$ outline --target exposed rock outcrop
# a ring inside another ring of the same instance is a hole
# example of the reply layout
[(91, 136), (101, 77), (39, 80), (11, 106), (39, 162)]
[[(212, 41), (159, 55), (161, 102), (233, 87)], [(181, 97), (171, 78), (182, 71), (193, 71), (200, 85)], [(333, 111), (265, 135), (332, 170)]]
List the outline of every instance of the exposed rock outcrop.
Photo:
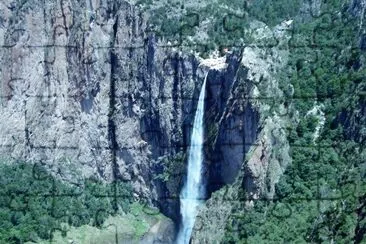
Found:
[[(275, 184), (289, 161), (287, 141), (284, 136), (286, 110), (278, 84), (273, 76), (287, 58), (286, 48), (276, 48), (269, 50), (252, 47), (232, 50), (221, 58), (202, 60), (193, 54), (183, 54), (173, 47), (168, 47), (151, 32), (145, 16), (134, 6), (123, 0), (111, 1), (60, 1), (48, 2), (30, 0), (22, 3), (10, 0), (0, 2), (1, 21), (0, 30), (0, 43), (1, 111), (3, 118), (0, 124), (0, 156), (41, 163), (57, 176), (67, 181), (76, 181), (80, 178), (95, 176), (106, 181), (125, 181), (131, 183), (135, 199), (144, 199), (159, 207), (164, 214), (179, 222), (179, 195), (184, 173), (185, 154), (189, 143), (196, 103), (203, 79), (208, 71), (205, 122), (205, 132), (207, 136), (205, 144), (205, 176), (208, 196), (228, 184), (245, 189), (253, 198), (260, 195), (273, 196)], [(290, 37), (285, 33), (292, 22), (287, 21), (272, 30), (261, 22), (254, 21), (250, 23), (256, 43), (265, 43), (269, 39), (276, 41), (279, 46), (286, 46)], [(206, 223), (214, 218), (210, 212), (220, 211), (218, 223), (225, 224), (225, 217), (230, 211), (230, 201), (218, 208), (219, 201), (212, 198), (199, 216)], [(194, 234), (194, 240), (198, 240), (212, 230), (213, 225), (206, 225), (202, 231)], [(83, 174), (77, 177), (72, 172), (75, 167)], [(168, 165), (174, 162), (174, 170)]]
[[(14, 159), (41, 163), (57, 176), (67, 181), (77, 181), (71, 169), (76, 168), (82, 173), (79, 178), (95, 176), (106, 181), (127, 181), (131, 183), (136, 197), (150, 200), (161, 206), (168, 216), (178, 217), (178, 199), (170, 199), (172, 194), (166, 191), (165, 183), (154, 178), (161, 170), (159, 158), (163, 156), (168, 158), (186, 149), (195, 102), (204, 75), (202, 71), (198, 71), (198, 62), (193, 55), (183, 55), (173, 48), (161, 47), (154, 34), (148, 31), (146, 19), (138, 9), (125, 1), (56, 1), (48, 2), (33, 0), (23, 2), (8, 0), (0, 2), (1, 21), (0, 32), (0, 43), (1, 111), (3, 118), (0, 124), (0, 153), (2, 157), (10, 157)], [(180, 177), (176, 188), (180, 187)], [(167, 203), (174, 200), (175, 204)]]
[[(219, 184), (208, 185), (208, 189), (212, 191), (216, 190), (199, 212), (192, 237), (193, 243), (219, 243), (225, 232), (226, 221), (233, 207), (242, 204), (250, 207), (257, 198), (274, 198), (275, 186), (286, 167), (291, 161), (289, 154), (289, 145), (285, 131), (286, 121), (288, 116), (282, 92), (279, 88), (276, 78), (276, 71), (286, 63), (288, 52), (283, 48), (275, 48), (269, 53), (265, 50), (253, 47), (247, 47), (242, 51), (239, 63), (232, 77), (233, 82), (219, 83), (231, 86), (230, 96), (225, 102), (223, 115), (219, 116), (216, 135), (218, 139), (214, 143), (212, 158), (208, 158), (213, 176), (214, 182)], [(286, 30), (289, 26), (285, 22), (271, 30), (262, 23), (256, 22), (251, 25), (256, 27), (258, 42), (264, 37), (275, 36), (284, 46), (289, 39)], [(221, 71), (221, 74), (214, 77), (231, 77), (224, 72), (231, 72), (227, 69)], [(221, 144), (215, 145), (216, 142), (228, 142), (224, 151)], [(245, 192), (247, 198), (243, 200), (240, 192)], [(211, 111), (208, 110), (210, 120)]]

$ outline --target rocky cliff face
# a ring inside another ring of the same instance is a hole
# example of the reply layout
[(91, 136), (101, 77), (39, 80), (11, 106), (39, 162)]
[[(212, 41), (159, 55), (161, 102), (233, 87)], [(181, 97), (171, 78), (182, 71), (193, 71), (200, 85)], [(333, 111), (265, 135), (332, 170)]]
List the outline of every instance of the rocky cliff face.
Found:
[[(1, 58), (0, 70), (1, 82), (1, 111), (3, 118), (0, 124), (0, 135), (1, 141), (0, 152), (3, 157), (43, 164), (59, 177), (67, 181), (75, 181), (79, 178), (93, 176), (109, 181), (121, 180), (131, 182), (136, 197), (158, 201), (162, 205), (171, 198), (162, 182), (153, 178), (162, 171), (161, 157), (169, 157), (185, 150), (189, 137), (189, 128), (195, 104), (194, 99), (198, 92), (204, 76), (202, 70), (198, 70), (198, 62), (193, 55), (181, 55), (172, 48), (161, 47), (165, 43), (158, 43), (153, 34), (148, 31), (145, 17), (135, 7), (124, 1), (55, 1), (51, 2), (35, 1), (18, 2), (9, 0), (1, 2), (0, 52)], [(169, 216), (177, 216), (177, 206), (172, 210), (166, 210)], [(73, 174), (74, 169), (80, 171), (82, 175)]]
[[(225, 232), (225, 227), (232, 208), (241, 204), (248, 207), (253, 205), (253, 201), (262, 197), (270, 199), (274, 196), (275, 186), (286, 167), (291, 161), (289, 154), (289, 144), (286, 138), (285, 128), (288, 118), (287, 109), (282, 92), (279, 88), (275, 72), (285, 64), (288, 53), (285, 48), (274, 48), (269, 54), (265, 50), (253, 47), (246, 47), (241, 52), (238, 65), (235, 70), (234, 75), (230, 76), (225, 72), (231, 72), (229, 67), (220, 75), (214, 77), (230, 77), (233, 82), (222, 83), (231, 86), (230, 92), (226, 101), (224, 112), (215, 114), (219, 117), (217, 124), (218, 128), (214, 142), (210, 160), (213, 184), (208, 186), (209, 192), (214, 192), (199, 213), (195, 225), (192, 239), (193, 243), (209, 243), (220, 242)], [(262, 23), (253, 22), (252, 26), (258, 33), (257, 42), (262, 41), (261, 37), (275, 36), (282, 45), (290, 39), (286, 31), (288, 23), (284, 23), (271, 29)], [(242, 198), (241, 192), (245, 192), (246, 198)], [(208, 110), (209, 116), (212, 111)]]
[[(255, 120), (257, 116), (250, 107), (244, 108), (239, 97), (232, 93), (238, 86), (234, 80), (241, 58), (241, 53), (228, 54), (224, 71), (207, 62), (200, 65), (200, 60), (193, 55), (183, 54), (156, 39), (154, 33), (149, 32), (146, 19), (137, 8), (124, 1), (103, 2), (93, 1), (78, 2), (70, 1), (43, 2), (34, 0), (21, 3), (9, 0), (1, 3), (1, 26), (0, 30), (1, 50), (1, 111), (3, 118), (1, 125), (1, 157), (43, 164), (59, 177), (67, 181), (73, 181), (83, 177), (96, 176), (107, 181), (119, 180), (131, 182), (136, 198), (147, 198), (158, 202), (169, 216), (178, 216), (178, 201), (174, 197), (179, 191), (180, 183), (173, 186), (154, 177), (164, 171), (163, 159), (171, 158), (187, 149), (198, 93), (202, 82), (210, 67), (208, 91), (208, 120), (218, 131), (210, 133), (225, 144), (213, 144), (210, 150), (216, 155), (222, 154), (222, 158), (213, 159), (209, 168), (210, 184), (219, 179), (221, 185), (234, 179), (238, 164), (247, 149), (241, 149), (243, 140), (233, 142), (237, 127), (242, 126), (244, 119)], [(248, 144), (254, 140), (256, 124), (246, 123)], [(231, 164), (228, 159), (235, 154), (239, 157)], [(233, 149), (225, 150), (231, 143), (236, 143)], [(81, 172), (80, 176), (73, 174), (74, 168)], [(218, 167), (225, 170), (220, 175)], [(253, 117), (244, 116), (243, 111)], [(228, 102), (232, 108), (225, 107)], [(178, 172), (180, 179), (183, 172)]]
[[(289, 109), (276, 76), (288, 59), (291, 19), (271, 28), (259, 21), (251, 21), (248, 28), (254, 43), (258, 45), (273, 41), (278, 45), (269, 49), (251, 46), (229, 50), (224, 56), (202, 59), (181, 47), (177, 48), (158, 38), (150, 27), (149, 20), (138, 8), (123, 0), (108, 1), (64, 0), (51, 1), (31, 0), (26, 1), (4, 0), (0, 2), (0, 67), (1, 87), (0, 156), (5, 160), (18, 160), (42, 164), (58, 177), (69, 182), (93, 176), (108, 182), (119, 181), (130, 182), (136, 200), (148, 200), (150, 204), (158, 206), (163, 213), (179, 224), (179, 194), (185, 174), (186, 153), (189, 145), (193, 119), (201, 85), (207, 74), (207, 79), (205, 111), (205, 183), (208, 199), (198, 216), (192, 239), (194, 243), (211, 243), (223, 238), (226, 221), (234, 204), (243, 204), (247, 207), (253, 206), (253, 201), (260, 197), (273, 198), (275, 190), (275, 185), (291, 160), (285, 130), (290, 117), (296, 121), (296, 115), (288, 115)], [(343, 112), (335, 122), (344, 125), (346, 135), (354, 136), (356, 141), (362, 142), (362, 127), (356, 127), (364, 122), (365, 104), (361, 103), (357, 113)], [(366, 0), (352, 0), (347, 10), (359, 19), (360, 31), (359, 45), (361, 50), (366, 50), (366, 38), (363, 28)], [(299, 14), (303, 21), (320, 14), (322, 1), (304, 1)], [(156, 226), (145, 240), (161, 239)], [(174, 236), (171, 224), (166, 224), (162, 229)], [(244, 190), (247, 198), (241, 202), (241, 194)], [(204, 38), (208, 39), (208, 33), (198, 32)], [(363, 220), (364, 214), (360, 209), (359, 217)], [(361, 67), (365, 61), (361, 60), (356, 66)]]
[[(167, 47), (165, 42), (157, 39), (149, 29), (146, 17), (135, 7), (124, 1), (58, 1), (46, 2), (38, 0), (20, 1), (5, 0), (0, 3), (0, 66), (1, 90), (0, 153), (2, 157), (42, 164), (60, 178), (72, 182), (84, 177), (96, 176), (106, 181), (124, 181), (132, 183), (135, 199), (146, 199), (160, 208), (164, 214), (179, 222), (179, 193), (185, 169), (184, 165), (198, 94), (204, 77), (208, 72), (205, 122), (207, 138), (205, 144), (205, 175), (208, 197), (214, 192), (229, 184), (242, 187), (254, 198), (262, 194), (273, 196), (275, 184), (290, 160), (288, 156), (288, 144), (284, 136), (286, 109), (278, 83), (273, 77), (276, 70), (283, 64), (287, 54), (285, 49), (276, 49), (270, 53), (265, 50), (252, 47), (231, 51), (221, 58), (203, 60), (192, 54), (182, 53), (174, 47)], [(214, 196), (206, 205), (199, 217), (206, 216), (205, 221), (225, 224), (225, 213), (230, 213), (230, 201), (216, 201)], [(258, 43), (264, 42), (263, 37), (275, 36), (284, 45), (289, 38), (286, 34), (287, 22), (271, 30), (261, 22), (252, 22)], [(207, 224), (205, 229), (194, 234), (194, 240), (200, 240), (214, 230)], [(221, 223), (212, 213), (216, 208), (220, 212)]]

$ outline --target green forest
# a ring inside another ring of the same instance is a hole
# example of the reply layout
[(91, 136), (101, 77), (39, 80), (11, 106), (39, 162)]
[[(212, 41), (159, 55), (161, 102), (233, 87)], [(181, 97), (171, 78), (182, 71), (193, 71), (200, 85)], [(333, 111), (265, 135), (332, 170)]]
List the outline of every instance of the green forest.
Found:
[[(240, 203), (232, 212), (230, 220), (227, 224), (225, 243), (362, 243), (362, 238), (365, 234), (366, 222), (365, 215), (366, 181), (365, 118), (361, 108), (366, 104), (365, 96), (366, 86), (365, 82), (366, 70), (359, 65), (365, 57), (365, 50), (359, 49), (359, 23), (345, 10), (339, 12), (341, 1), (331, 1), (321, 9), (330, 13), (303, 21), (296, 19), (293, 37), (290, 41), (291, 54), (286, 70), (282, 71), (278, 77), (288, 100), (294, 104), (293, 111), (299, 111), (300, 121), (288, 127), (287, 134), (291, 149), (292, 164), (287, 169), (277, 185), (275, 199), (259, 199), (252, 208), (246, 208)], [(321, 104), (325, 119), (324, 127), (318, 138), (314, 142), (313, 137), (318, 121), (317, 116), (305, 115), (316, 103)], [(268, 16), (279, 16), (275, 10), (275, 6), (268, 7), (273, 9)], [(293, 85), (293, 95), (288, 90), (288, 84)], [(246, 199), (244, 193), (242, 198), (243, 204)]]
[[(249, 30), (254, 21), (264, 22), (267, 28), (273, 28), (285, 20), (293, 20), (293, 27), (289, 30), (290, 40), (278, 48), (288, 50), (289, 56), (285, 67), (276, 73), (276, 79), (283, 94), (289, 117), (286, 129), (286, 137), (289, 144), (292, 163), (288, 165), (275, 188), (275, 195), (270, 198), (264, 193), (249, 207), (247, 194), (242, 188), (225, 224), (223, 243), (365, 243), (366, 237), (366, 115), (366, 20), (357, 18), (350, 13), (348, 1), (336, 0), (321, 1), (318, 11), (304, 10), (304, 1), (312, 5), (313, 0), (203, 1), (202, 7), (176, 2), (166, 5), (150, 0), (141, 0), (136, 3), (141, 11), (148, 11), (149, 21), (146, 28), (155, 34), (158, 40), (184, 51), (197, 51), (201, 57), (206, 58), (215, 51), (240, 50), (251, 45), (264, 48), (270, 52), (279, 42), (270, 36), (261, 43), (256, 43)], [(64, 181), (50, 173), (44, 166), (27, 162), (3, 160), (0, 164), (0, 242), (18, 244), (52, 239), (55, 232), (61, 233), (62, 237), (67, 237), (68, 228), (88, 225), (100, 228), (109, 217), (131, 213), (138, 219), (143, 207), (137, 203), (131, 183), (123, 181), (109, 183), (93, 177), (74, 183)], [(175, 149), (166, 148), (150, 149), (152, 144), (162, 147), (157, 138), (143, 138), (142, 134), (159, 131), (174, 126), (175, 115), (160, 116), (159, 112), (144, 115), (145, 110), (153, 109), (168, 110), (169, 104), (159, 105), (143, 104), (143, 96), (149, 97), (151, 104), (156, 93), (170, 89), (170, 84), (165, 86), (164, 81), (185, 82), (186, 77), (177, 77), (187, 70), (179, 71), (180, 63), (174, 63), (178, 68), (172, 79), (164, 77), (149, 62), (168, 52), (148, 47), (144, 57), (132, 58), (136, 51), (129, 47), (128, 52), (116, 56), (116, 64), (109, 60), (113, 71), (113, 65), (137, 60), (135, 79), (147, 79), (136, 85), (117, 86), (116, 91), (121, 97), (135, 89), (137, 94), (129, 94), (127, 100), (130, 118), (122, 118), (123, 123), (131, 118), (131, 124), (124, 124), (122, 128), (137, 131), (138, 138), (127, 142), (133, 144), (131, 152), (113, 151), (114, 160), (120, 157), (128, 178), (149, 197), (154, 204), (179, 217), (179, 201), (163, 199), (173, 192), (175, 199), (179, 194), (176, 172), (183, 172), (189, 154), (181, 151), (172, 156)], [(108, 127), (100, 136), (103, 143), (120, 139), (118, 133), (109, 134), (119, 124), (109, 123), (122, 114), (111, 113), (99, 120), (108, 120)], [(137, 238), (143, 236), (151, 227), (144, 222), (136, 220)], [(178, 94), (173, 94), (172, 106), (183, 109), (187, 102), (178, 100)], [(159, 163), (162, 168), (159, 173), (143, 180), (148, 171)], [(132, 161), (156, 159), (156, 161), (131, 166), (120, 154)], [(114, 38), (118, 39), (119, 35), (139, 35), (129, 30), (122, 34), (117, 32), (117, 24), (113, 24)], [(124, 98), (119, 101), (116, 97), (117, 102), (110, 111), (124, 108)], [(183, 94), (183, 85), (174, 83), (172, 91)], [(160, 84), (158, 88), (147, 85), (154, 77)], [(209, 140), (215, 137), (219, 130), (213, 124), (212, 134)], [(309, 112), (314, 108), (320, 109), (321, 115)], [(125, 66), (116, 70), (122, 78)], [(77, 39), (85, 33), (69, 37)], [(87, 86), (83, 77), (80, 86)], [(184, 136), (180, 131), (173, 137)], [(138, 150), (149, 153), (137, 155)], [(100, 72), (107, 76), (103, 66)], [(166, 137), (178, 143), (179, 139)], [(169, 157), (164, 157), (159, 154), (167, 153)], [(140, 148), (134, 147), (138, 140)], [(109, 21), (100, 31), (109, 26)], [(89, 118), (86, 111), (82, 116)], [(108, 134), (103, 141), (102, 134)], [(167, 202), (156, 203), (162, 199)], [(142, 181), (147, 185), (140, 186)], [(95, 128), (103, 128), (97, 124)], [(110, 14), (106, 9), (106, 16)]]
[(52, 240), (52, 233), (59, 230), (65, 237), (67, 232), (66, 225), (78, 227), (82, 225), (101, 226), (108, 216), (128, 212), (131, 204), (132, 194), (130, 186), (125, 183), (117, 183), (111, 184), (103, 183), (95, 179), (88, 179), (78, 185), (74, 185), (63, 182), (53, 177), (41, 165), (18, 162), (13, 164), (0, 164), (0, 171), (0, 220), (0, 243), (23, 243), (28, 241), (37, 242), (42, 239), (47, 240)]

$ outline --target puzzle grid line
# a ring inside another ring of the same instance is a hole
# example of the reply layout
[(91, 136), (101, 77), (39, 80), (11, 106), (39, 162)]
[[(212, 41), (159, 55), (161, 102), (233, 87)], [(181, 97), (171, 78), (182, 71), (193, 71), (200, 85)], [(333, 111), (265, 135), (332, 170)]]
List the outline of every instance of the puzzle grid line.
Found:
[[(310, 48), (319, 50), (330, 49), (335, 51), (340, 50), (343, 46), (331, 45), (319, 45), (316, 41), (316, 32), (325, 29), (320, 27), (313, 30), (312, 43), (308, 43), (308, 45), (292, 43), (294, 39), (294, 29), (290, 30), (292, 34), (288, 44), (288, 50)], [(289, 210), (287, 215), (283, 216), (275, 216), (280, 219), (288, 218), (292, 213), (291, 203), (298, 201), (338, 201), (345, 197), (342, 191), (340, 197), (321, 197), (320, 192), (319, 178), (317, 184), (317, 196), (313, 198), (294, 198), (288, 199), (288, 202), (284, 202), (285, 206)], [(38, 179), (34, 174), (35, 180), (49, 180), (52, 184), (52, 191), (44, 194), (37, 194), (23, 193), (22, 197), (42, 197), (51, 198), (54, 202), (57, 198), (74, 197), (82, 196), (83, 190), (77, 194), (60, 194), (54, 186), (55, 178)], [(185, 27), (193, 28), (198, 25), (196, 20), (194, 25), (181, 25), (176, 35), (178, 35), (178, 44), (170, 45), (161, 45), (157, 42), (157, 48), (165, 48), (170, 49), (192, 47), (190, 48), (203, 47), (207, 50), (207, 45), (203, 44), (185, 44), (182, 38)], [(307, 97), (303, 96), (293, 97), (281, 97), (281, 101), (276, 97), (247, 97), (242, 100), (244, 104), (251, 100), (265, 101), (272, 100), (274, 104), (277, 102), (281, 103), (283, 99), (315, 100), (328, 99), (334, 98), (338, 94), (333, 94), (330, 96), (317, 96)], [(54, 44), (38, 45), (18, 45), (17, 47), (33, 49), (42, 48), (54, 48), (79, 49), (80, 46)], [(272, 215), (276, 215), (274, 209), (280, 201), (287, 200), (286, 198), (277, 199), (277, 198), (270, 199), (261, 197), (257, 199), (250, 197), (237, 200), (223, 199), (225, 201), (255, 201), (274, 202), (276, 203), (270, 211)], [(278, 40), (275, 38), (275, 44), (262, 45), (248, 44), (238, 45), (226, 44), (221, 44), (221, 46), (236, 48), (244, 48), (249, 47), (253, 48), (268, 49), (273, 48), (278, 46)], [(103, 49), (115, 50), (122, 49), (130, 50), (146, 48), (146, 44), (137, 46), (94, 46), (90, 45), (86, 48), (91, 48), (92, 50)], [(320, 156), (321, 148), (335, 148), (337, 145), (298, 145), (290, 143), (290, 147), (308, 147), (317, 149), (317, 160), (320, 160)], [(66, 150), (79, 150), (79, 147), (60, 147), (56, 145), (52, 146), (53, 147), (28, 145), (29, 148), (34, 149), (57, 150), (57, 149)], [(226, 25), (230, 17), (239, 18), (245, 18), (245, 15), (241, 16), (229, 13), (222, 20), (224, 29), (228, 32), (237, 31), (237, 28), (231, 28)], [(125, 197), (125, 195), (112, 194), (108, 195), (101, 195), (95, 194), (94, 197), (109, 198), (116, 202), (121, 198)], [(222, 146), (258, 146), (261, 144), (253, 143), (227, 143)], [(54, 228), (50, 230), (51, 235), (50, 242), (53, 243), (53, 233), (59, 231), (63, 233), (67, 233), (67, 229)], [(25, 97), (31, 97), (45, 99), (52, 99), (58, 96), (43, 96), (26, 94)], [(98, 214), (103, 212), (115, 213), (110, 209), (101, 209), (95, 215), (95, 222), (97, 222)], [(104, 229), (114, 226), (116, 234), (116, 244), (118, 243), (118, 235), (117, 226), (113, 225), (106, 226), (98, 226)], [(0, 49), (12, 50), (16, 44), (1, 45)], [(114, 147), (94, 147), (91, 149), (100, 150), (116, 150)], [(97, 62), (98, 61), (83, 59), (83, 65), (92, 65)], [(55, 27), (54, 36), (59, 29), (66, 31), (69, 28), (60, 25)], [(113, 179), (111, 186), (116, 194), (117, 186), (119, 182)], [(313, 17), (319, 18), (326, 15), (331, 15), (334, 13), (323, 13), (319, 16), (315, 15), (311, 10), (310, 12)], [(187, 100), (192, 101), (198, 100), (198, 98), (182, 97), (182, 102)], [(191, 145), (177, 145), (176, 147), (184, 149), (188, 149)], [(163, 133), (158, 130), (150, 130), (142, 133)], [(136, 149), (136, 147), (118, 147), (117, 150), (130, 149)], [(180, 197), (171, 197), (161, 199), (165, 200), (178, 200)], [(158, 212), (149, 212), (149, 207), (143, 209), (153, 215), (160, 213)], [(190, 12), (187, 16), (193, 15), (199, 19), (199, 14)], [(18, 29), (13, 31), (13, 34), (27, 30)], [(174, 97), (168, 97), (162, 96), (157, 99), (171, 99)], [(103, 7), (96, 10), (95, 13), (102, 12)], [(11, 145), (0, 145), (0, 147), (15, 147)], [(352, 193), (356, 198), (356, 185)], [(10, 99), (10, 96), (1, 96), (0, 98)], [(77, 96), (73, 96), (67, 95), (68, 98), (77, 98)], [(195, 112), (191, 111), (185, 115), (191, 115)], [(358, 47), (352, 47), (351, 50), (358, 50)], [(23, 211), (28, 208), (20, 209), (13, 211)], [(45, 60), (44, 63), (52, 64), (53, 63)], [(360, 96), (366, 96), (361, 90)], [(194, 230), (199, 230), (203, 227), (202, 225)], [(89, 32), (86, 27), (83, 32)], [(53, 207), (50, 214), (54, 214)], [(159, 148), (172, 148), (162, 146)], [(154, 33), (159, 36), (159, 31)], [(192, 124), (187, 126), (192, 128)], [(34, 164), (35, 169), (37, 164)], [(237, 127), (231, 128), (236, 129)]]

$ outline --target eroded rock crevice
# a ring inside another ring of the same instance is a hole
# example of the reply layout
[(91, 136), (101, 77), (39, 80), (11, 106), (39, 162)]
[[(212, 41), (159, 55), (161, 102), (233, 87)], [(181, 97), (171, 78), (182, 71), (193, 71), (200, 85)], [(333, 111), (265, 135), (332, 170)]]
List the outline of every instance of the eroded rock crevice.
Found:
[[(0, 28), (0, 45), (8, 48), (0, 48), (0, 76), (2, 80), (2, 103), (0, 109), (3, 119), (0, 123), (0, 156), (32, 162), (41, 162), (53, 173), (65, 181), (74, 182), (76, 178), (86, 178), (94, 176), (107, 182), (122, 181), (131, 184), (134, 199), (147, 202), (160, 208), (161, 212), (179, 223), (179, 196), (186, 169), (187, 154), (199, 92), (206, 74), (208, 73), (205, 115), (205, 183), (209, 197), (213, 193), (234, 182), (242, 168), (245, 156), (259, 137), (262, 111), (253, 96), (256, 85), (249, 73), (251, 67), (243, 63), (245, 50), (232, 50), (212, 63), (202, 60), (195, 54), (186, 54), (172, 48), (164, 48), (155, 35), (149, 32), (146, 17), (134, 6), (124, 1), (105, 2), (93, 1), (58, 1), (46, 4), (34, 0), (30, 0), (19, 6), (4, 11), (4, 23)], [(75, 177), (74, 169), (81, 173)]]

